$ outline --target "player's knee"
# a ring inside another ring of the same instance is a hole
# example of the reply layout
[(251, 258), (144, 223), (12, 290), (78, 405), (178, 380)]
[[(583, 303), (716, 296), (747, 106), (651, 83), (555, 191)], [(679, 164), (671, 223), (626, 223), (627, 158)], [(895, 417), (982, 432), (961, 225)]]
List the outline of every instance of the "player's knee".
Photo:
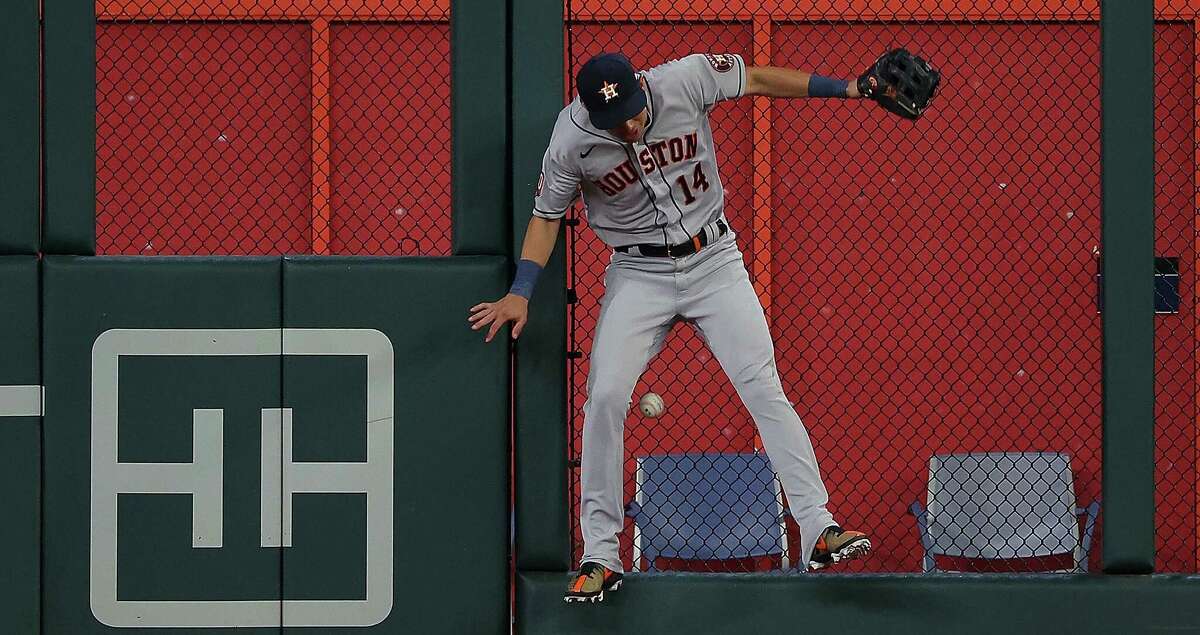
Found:
[(785, 403), (789, 403), (784, 392), (779, 376), (773, 364), (748, 370), (740, 374), (733, 381), (736, 388), (743, 401), (748, 405), (763, 403), (779, 400)]
[(590, 410), (599, 409), (628, 409), (631, 404), (632, 388), (602, 382), (598, 382), (589, 393), (585, 407)]
[(736, 386), (742, 386), (758, 388), (778, 383), (778, 376), (775, 364), (770, 359), (746, 365), (737, 371), (731, 379)]

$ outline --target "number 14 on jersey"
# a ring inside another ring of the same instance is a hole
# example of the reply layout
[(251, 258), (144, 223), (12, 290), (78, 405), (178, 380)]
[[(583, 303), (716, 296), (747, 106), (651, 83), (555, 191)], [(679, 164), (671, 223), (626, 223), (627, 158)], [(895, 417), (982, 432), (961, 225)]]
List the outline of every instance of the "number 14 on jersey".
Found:
[(703, 171), (703, 164), (697, 164), (696, 168), (691, 176), (691, 184), (689, 188), (689, 178), (687, 174), (680, 175), (676, 180), (685, 197), (685, 205), (689, 205), (695, 202), (697, 198), (693, 192), (700, 192), (709, 190), (709, 183)]

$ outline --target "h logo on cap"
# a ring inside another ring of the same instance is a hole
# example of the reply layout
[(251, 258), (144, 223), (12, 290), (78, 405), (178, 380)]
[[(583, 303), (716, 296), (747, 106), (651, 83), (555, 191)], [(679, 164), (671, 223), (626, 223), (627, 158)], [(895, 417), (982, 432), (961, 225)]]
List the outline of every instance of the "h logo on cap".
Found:
[(617, 85), (609, 82), (604, 82), (599, 92), (601, 93), (604, 98), (606, 103), (612, 99), (618, 97)]

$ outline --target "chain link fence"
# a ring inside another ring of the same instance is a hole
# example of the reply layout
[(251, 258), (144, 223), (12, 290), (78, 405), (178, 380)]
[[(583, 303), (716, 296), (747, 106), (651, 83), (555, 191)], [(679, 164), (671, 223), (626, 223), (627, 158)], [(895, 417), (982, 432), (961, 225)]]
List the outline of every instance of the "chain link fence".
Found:
[(1197, 130), (1200, 120), (1196, 89), (1196, 73), (1200, 43), (1196, 27), (1199, 17), (1184, 1), (1157, 2), (1155, 37), (1155, 156), (1156, 166), (1155, 215), (1155, 279), (1156, 501), (1156, 572), (1195, 573), (1200, 553), (1197, 548), (1197, 478), (1196, 451), (1200, 430), (1197, 426), (1197, 326), (1194, 301), (1197, 234)]
[[(876, 552), (836, 569), (842, 572), (966, 571), (971, 572), (1087, 571), (1099, 565), (1101, 497), (1100, 44), (1098, 3), (1077, 1), (952, 3), (846, 3), (845, 13), (788, 0), (766, 3), (565, 1), (568, 99), (574, 98), (573, 75), (591, 55), (619, 50), (644, 69), (693, 53), (738, 53), (752, 66), (777, 66), (854, 79), (882, 52), (901, 45), (931, 61), (944, 75), (939, 95), (922, 120), (910, 124), (865, 101), (746, 98), (721, 103), (710, 114), (730, 223), (769, 321), (784, 389), (810, 433), (830, 496), (829, 508), (844, 527), (868, 532)], [(633, 402), (649, 391), (663, 395), (666, 414), (651, 420), (633, 408), (625, 423), (625, 500), (632, 505), (619, 540), (624, 567), (634, 570), (746, 571), (797, 570), (800, 538), (777, 485), (758, 471), (765, 454), (754, 424), (719, 364), (690, 326), (678, 324), (635, 388)], [(1195, 16), (1161, 16), (1156, 37), (1159, 285), (1175, 285), (1177, 311), (1158, 316), (1159, 564), (1163, 571), (1196, 571), (1195, 354), (1190, 275), (1195, 235)], [(583, 205), (577, 203), (568, 222), (568, 282), (578, 299), (570, 308), (570, 439), (573, 557), (580, 559), (579, 472), (589, 356), (610, 252), (587, 228)], [(646, 532), (674, 543), (647, 556)], [(721, 558), (693, 547), (695, 542), (724, 545)]]
[(267, 255), (282, 254), (443, 255), (450, 254), (450, 83), (449, 5), (447, 0), (102, 0), (97, 3), (97, 252), (101, 254)]

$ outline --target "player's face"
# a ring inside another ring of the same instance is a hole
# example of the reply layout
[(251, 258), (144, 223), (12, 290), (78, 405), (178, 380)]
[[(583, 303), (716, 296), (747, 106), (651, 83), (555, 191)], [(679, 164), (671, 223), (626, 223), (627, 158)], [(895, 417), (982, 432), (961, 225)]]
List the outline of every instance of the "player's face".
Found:
[(632, 143), (641, 140), (644, 133), (648, 119), (648, 113), (647, 109), (643, 109), (638, 115), (626, 121), (619, 126), (608, 131), (611, 134), (628, 143)]

